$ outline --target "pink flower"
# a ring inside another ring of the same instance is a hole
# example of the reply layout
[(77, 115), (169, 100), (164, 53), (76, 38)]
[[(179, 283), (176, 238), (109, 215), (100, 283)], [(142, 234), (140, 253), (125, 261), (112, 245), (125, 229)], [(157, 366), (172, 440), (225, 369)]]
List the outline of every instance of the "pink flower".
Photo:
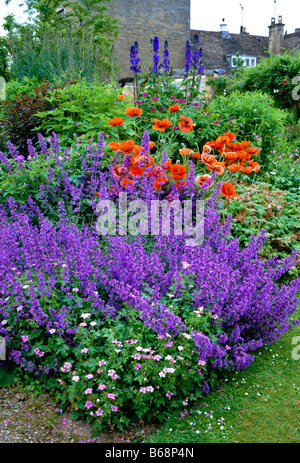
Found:
[(96, 415), (98, 416), (102, 416), (104, 412), (103, 410), (99, 409), (96, 411)]
[(87, 388), (84, 392), (85, 394), (89, 394), (92, 393), (92, 389), (91, 388)]
[(88, 351), (88, 349), (87, 348), (83, 348), (82, 350), (81, 348), (81, 353), (87, 353)]
[(85, 407), (88, 409), (92, 408), (93, 405), (91, 401), (87, 401), (85, 404)]
[(114, 400), (116, 398), (115, 394), (111, 393), (106, 393), (106, 396), (112, 400)]
[(117, 410), (118, 412), (118, 407), (116, 406), (111, 406), (111, 410), (116, 412)]
[(100, 360), (98, 364), (98, 366), (100, 366), (101, 368), (101, 366), (106, 364), (106, 361), (104, 360)]
[(103, 389), (107, 388), (107, 386), (103, 384), (100, 384), (98, 387), (99, 390), (105, 390)]
[(134, 367), (134, 369), (139, 370), (141, 368), (141, 364), (136, 364)]
[(158, 101), (158, 98), (157, 97), (153, 97), (152, 100), (154, 101)]

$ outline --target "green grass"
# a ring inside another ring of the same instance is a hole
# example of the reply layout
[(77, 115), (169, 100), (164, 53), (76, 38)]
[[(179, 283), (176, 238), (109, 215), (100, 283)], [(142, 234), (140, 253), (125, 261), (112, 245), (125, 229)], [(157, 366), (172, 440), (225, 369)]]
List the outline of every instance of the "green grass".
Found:
[[(186, 415), (181, 417), (179, 412), (169, 418), (161, 429), (147, 438), (146, 443), (300, 443), (300, 374), (300, 347), (300, 324), (283, 335), (279, 341), (262, 347), (255, 352), (256, 359), (247, 369), (234, 372), (231, 377), (223, 382), (219, 389), (210, 393), (193, 409), (186, 407)], [(293, 318), (297, 318), (300, 313), (300, 300), (298, 309)]]

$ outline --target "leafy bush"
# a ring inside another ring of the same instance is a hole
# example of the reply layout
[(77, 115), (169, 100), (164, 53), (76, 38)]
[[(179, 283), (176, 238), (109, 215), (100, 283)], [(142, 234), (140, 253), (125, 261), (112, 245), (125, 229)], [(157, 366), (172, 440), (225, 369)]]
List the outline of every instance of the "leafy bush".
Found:
[(232, 217), (231, 233), (233, 237), (237, 237), (241, 246), (243, 247), (247, 246), (251, 239), (253, 232), (256, 236), (263, 230), (265, 230), (266, 241), (259, 254), (264, 257), (268, 257), (276, 256), (283, 257), (297, 249), (298, 253), (298, 264), (294, 269), (289, 272), (290, 277), (294, 277), (300, 274), (300, 217), (299, 196), (298, 192), (293, 194), (278, 190), (272, 190), (268, 184), (256, 184), (250, 185), (236, 184), (236, 197), (230, 201), (223, 199), (220, 203), (220, 208), (221, 214), (226, 219), (230, 213)]
[[(1, 104), (2, 133), (0, 138), (0, 142), (3, 147), (5, 146), (7, 142), (13, 143), (20, 155), (26, 157), (28, 152), (27, 141), (29, 138), (33, 144), (36, 144), (38, 140), (37, 128), (40, 120), (37, 114), (51, 108), (51, 106), (45, 98), (46, 93), (57, 88), (48, 81), (43, 81), (40, 85), (34, 88), (34, 97), (27, 94), (20, 94), (11, 100), (4, 100)], [(69, 86), (71, 82), (66, 81), (61, 87)], [(29, 90), (32, 84), (32, 81), (28, 81), (28, 90), (32, 92), (32, 90)]]
[(300, 117), (299, 100), (292, 99), (292, 93), (297, 83), (293, 80), (299, 75), (300, 63), (300, 52), (296, 50), (293, 54), (289, 53), (285, 53), (276, 55), (272, 55), (268, 58), (264, 59), (255, 67), (247, 69), (242, 78), (242, 84), (241, 89), (245, 91), (260, 91), (273, 97), (275, 105), (279, 108), (293, 110), (295, 117)]
[[(46, 136), (50, 136), (53, 131), (58, 134), (62, 143), (71, 145), (73, 143), (75, 131), (79, 135), (84, 134), (86, 139), (97, 139), (100, 131), (102, 131), (108, 120), (113, 109), (118, 116), (122, 114), (115, 105), (117, 96), (120, 90), (115, 85), (92, 82), (82, 81), (63, 87), (59, 87), (51, 91), (45, 95), (45, 99), (52, 108), (47, 111), (40, 111), (38, 115), (40, 122), (37, 126), (38, 130), (45, 134)], [(118, 106), (123, 107), (120, 101)]]
[(264, 166), (268, 165), (271, 159), (273, 150), (276, 149), (277, 142), (283, 136), (286, 118), (285, 112), (274, 107), (274, 103), (272, 98), (260, 92), (249, 92), (242, 94), (238, 92), (234, 92), (228, 96), (221, 96), (216, 98), (210, 103), (209, 110), (215, 113), (219, 113), (222, 118), (226, 119), (231, 116), (240, 126), (240, 130), (236, 135), (248, 140), (254, 141), (255, 136), (259, 136), (262, 140), (262, 150), (261, 154)]

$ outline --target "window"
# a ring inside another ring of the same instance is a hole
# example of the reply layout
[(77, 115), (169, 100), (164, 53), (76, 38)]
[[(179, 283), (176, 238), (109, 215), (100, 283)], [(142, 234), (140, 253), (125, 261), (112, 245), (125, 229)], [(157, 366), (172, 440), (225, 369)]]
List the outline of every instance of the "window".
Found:
[(235, 68), (235, 67), (243, 65), (244, 66), (252, 66), (250, 67), (256, 66), (257, 62), (257, 57), (253, 56), (236, 54), (237, 55), (231, 55), (231, 67)]

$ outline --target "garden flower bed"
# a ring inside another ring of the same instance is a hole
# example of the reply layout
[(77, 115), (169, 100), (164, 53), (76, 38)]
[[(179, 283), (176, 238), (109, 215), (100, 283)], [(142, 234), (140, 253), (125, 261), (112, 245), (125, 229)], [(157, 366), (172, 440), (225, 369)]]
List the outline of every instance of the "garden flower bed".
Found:
[[(251, 139), (245, 138), (241, 124), (231, 117), (215, 120), (201, 108), (192, 91), (182, 95), (160, 91), (157, 74), (155, 82), (129, 107), (123, 95), (118, 95), (96, 140), (80, 133), (65, 136), (63, 144), (55, 131), (47, 138), (38, 133), (38, 145), (28, 140), (28, 153), (20, 154), (10, 141), (0, 157), (1, 218), (0, 223), (0, 335), (5, 339), (8, 357), (25, 384), (52, 391), (62, 409), (70, 410), (73, 417), (86, 419), (97, 433), (108, 428), (126, 429), (131, 421), (162, 422), (168, 413), (199, 400), (233, 371), (246, 368), (254, 361), (256, 348), (277, 340), (300, 320), (289, 321), (296, 311), (300, 280), (297, 276), (299, 222), (299, 212), (296, 206), (293, 234), (279, 258), (274, 255), (274, 241), (284, 239), (273, 229), (279, 226), (277, 220), (286, 205), (272, 189), (271, 195), (256, 179), (268, 170), (269, 160), (254, 133)], [(151, 206), (160, 201), (164, 211), (154, 226)], [(165, 219), (171, 207), (175, 211), (166, 227)], [(205, 124), (210, 137), (199, 136)], [(123, 198), (128, 206), (124, 223)], [(198, 221), (200, 207), (203, 220)], [(107, 216), (107, 208), (115, 214)]]

